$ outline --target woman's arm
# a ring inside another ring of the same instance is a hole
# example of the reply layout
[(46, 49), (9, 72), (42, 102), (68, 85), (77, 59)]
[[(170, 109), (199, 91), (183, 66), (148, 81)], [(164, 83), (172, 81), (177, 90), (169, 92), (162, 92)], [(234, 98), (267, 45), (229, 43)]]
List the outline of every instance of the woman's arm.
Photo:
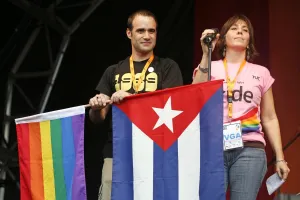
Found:
[(283, 154), (281, 137), (279, 124), (275, 109), (272, 88), (271, 88), (263, 95), (261, 105), (261, 117), (262, 125), (269, 140), (271, 146), (275, 154), (276, 158), (276, 170), (281, 178), (286, 179), (290, 170), (287, 166), (287, 164), (284, 159), (284, 154)]
[[(196, 73), (193, 76), (193, 80), (192, 84), (201, 83), (199, 82), (204, 82), (208, 81), (208, 47), (205, 43), (204, 45), (203, 39), (207, 36), (207, 34), (215, 33), (215, 30), (211, 29), (208, 29), (204, 30), (201, 36), (200, 41), (203, 53), (201, 61), (197, 68), (196, 70), (195, 68)], [(212, 51), (213, 51), (218, 40), (220, 36), (220, 34), (217, 34), (216, 37), (212, 43)]]
[(203, 82), (209, 81), (208, 80), (208, 55), (204, 54), (203, 53), (202, 59), (196, 70), (196, 72), (193, 78), (193, 80), (192, 84)]

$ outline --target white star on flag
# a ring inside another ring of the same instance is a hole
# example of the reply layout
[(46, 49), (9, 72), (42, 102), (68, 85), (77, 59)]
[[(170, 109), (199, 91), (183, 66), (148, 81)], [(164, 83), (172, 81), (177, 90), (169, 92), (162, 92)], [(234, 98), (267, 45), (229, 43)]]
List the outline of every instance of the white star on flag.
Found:
[(172, 110), (171, 105), (171, 98), (170, 96), (166, 103), (164, 107), (165, 108), (156, 108), (152, 107), (152, 108), (156, 113), (159, 117), (159, 118), (156, 123), (153, 129), (153, 130), (159, 127), (164, 124), (168, 127), (171, 132), (173, 133), (173, 118), (174, 118), (183, 112), (183, 111), (176, 110)]

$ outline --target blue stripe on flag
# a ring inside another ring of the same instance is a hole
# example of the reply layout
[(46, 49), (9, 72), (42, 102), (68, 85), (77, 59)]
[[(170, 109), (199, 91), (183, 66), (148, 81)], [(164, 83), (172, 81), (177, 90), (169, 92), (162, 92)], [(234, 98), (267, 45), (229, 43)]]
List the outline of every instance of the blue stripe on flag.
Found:
[(73, 134), (72, 123), (72, 117), (66, 117), (68, 118), (63, 118), (61, 119), (62, 133), (62, 139), (63, 159), (63, 164), (64, 172), (65, 178), (64, 176), (65, 181), (67, 197), (68, 200), (72, 200), (72, 186), (74, 170), (75, 162), (75, 151)]
[(206, 103), (202, 109), (200, 113), (200, 125), (201, 143), (200, 176), (200, 199), (219, 200), (225, 199), (224, 172), (223, 149), (223, 91), (221, 87)]
[(132, 123), (128, 118), (120, 109), (115, 106), (112, 106), (113, 114), (113, 157), (113, 162), (112, 193), (111, 200), (133, 200), (133, 169), (132, 162), (133, 164), (132, 157)]
[(153, 200), (178, 200), (178, 145), (177, 140), (170, 148), (165, 151), (163, 151), (155, 142), (154, 145), (154, 167), (153, 171), (154, 175), (153, 186)]

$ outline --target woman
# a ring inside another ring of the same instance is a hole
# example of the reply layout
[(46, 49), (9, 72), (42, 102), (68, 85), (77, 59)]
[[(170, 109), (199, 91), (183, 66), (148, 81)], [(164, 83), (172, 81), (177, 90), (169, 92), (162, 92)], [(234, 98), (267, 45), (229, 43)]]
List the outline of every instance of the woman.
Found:
[[(249, 19), (243, 15), (235, 15), (228, 20), (223, 26), (220, 33), (212, 43), (212, 48), (216, 47), (218, 55), (221, 59), (211, 63), (211, 80), (224, 79), (224, 96), (223, 100), (224, 106), (224, 125), (231, 125), (234, 123), (242, 128), (237, 130), (241, 132), (242, 137), (237, 137), (228, 142), (224, 132), (224, 156), (225, 178), (225, 191), (229, 184), (231, 200), (255, 200), (260, 187), (267, 170), (266, 156), (264, 148), (266, 144), (262, 130), (263, 127), (276, 156), (276, 169), (278, 174), (281, 178), (286, 179), (290, 170), (289, 169), (283, 155), (279, 125), (274, 106), (273, 96), (271, 87), (274, 81), (268, 69), (262, 66), (254, 64), (250, 62), (257, 54), (254, 45), (254, 39), (253, 28)], [(193, 83), (197, 83), (207, 81), (208, 49), (202, 40), (210, 33), (215, 31), (207, 29), (202, 34), (201, 43), (203, 54), (201, 62), (194, 72)]]

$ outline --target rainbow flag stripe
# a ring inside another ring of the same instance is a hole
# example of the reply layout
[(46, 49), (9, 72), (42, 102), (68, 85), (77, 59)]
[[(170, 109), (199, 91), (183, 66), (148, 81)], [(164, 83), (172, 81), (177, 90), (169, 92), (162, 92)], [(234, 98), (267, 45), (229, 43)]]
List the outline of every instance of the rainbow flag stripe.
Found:
[(260, 126), (261, 128), (260, 121), (257, 116), (258, 114), (258, 108), (254, 108), (246, 114), (241, 117), (238, 118), (233, 120), (233, 121), (237, 121), (239, 120), (241, 121), (242, 129), (242, 133), (245, 134), (252, 132), (260, 132)]
[(84, 158), (84, 130), (85, 106), (75, 107), (21, 118), (15, 120), (16, 124), (18, 145), (20, 176), (20, 188), (21, 200), (86, 200), (86, 188)]

